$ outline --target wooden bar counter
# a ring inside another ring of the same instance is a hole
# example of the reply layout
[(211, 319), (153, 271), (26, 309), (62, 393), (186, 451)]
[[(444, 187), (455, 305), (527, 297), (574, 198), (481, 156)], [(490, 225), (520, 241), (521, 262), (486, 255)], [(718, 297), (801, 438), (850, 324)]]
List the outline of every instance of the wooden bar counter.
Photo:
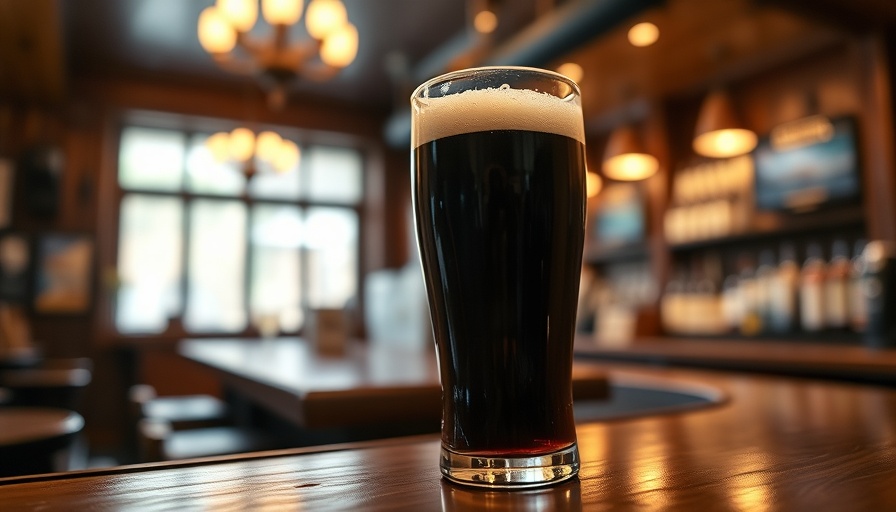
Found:
[(436, 510), (640, 510), (871, 511), (896, 510), (896, 390), (866, 385), (696, 370), (648, 369), (616, 365), (604, 367), (613, 382), (637, 380), (659, 386), (714, 388), (723, 399), (714, 405), (671, 413), (578, 423), (578, 436), (583, 465), (578, 479), (541, 490), (505, 492), (466, 488), (441, 480), (437, 465), (439, 441), (436, 435), (171, 463), (133, 466), (0, 480), (0, 510), (17, 510)]

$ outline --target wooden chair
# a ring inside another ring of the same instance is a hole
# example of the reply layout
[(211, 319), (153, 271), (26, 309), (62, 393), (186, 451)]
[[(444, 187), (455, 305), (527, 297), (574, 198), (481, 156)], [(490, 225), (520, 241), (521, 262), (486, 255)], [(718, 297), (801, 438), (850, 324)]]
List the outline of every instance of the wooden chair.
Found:
[(75, 411), (80, 411), (84, 393), (92, 378), (91, 370), (79, 367), (71, 368), (49, 367), (6, 370), (0, 372), (0, 386), (8, 390), (11, 395), (6, 405), (55, 407)]
[(162, 420), (145, 418), (138, 422), (138, 443), (140, 462), (152, 462), (189, 459), (276, 449), (287, 447), (280, 437), (261, 430), (231, 426), (224, 426), (174, 430), (169, 422)]
[(172, 430), (182, 430), (194, 428), (225, 425), (231, 423), (231, 417), (228, 405), (223, 401), (211, 395), (201, 394), (169, 396), (158, 396), (154, 387), (146, 384), (139, 384), (131, 387), (129, 391), (129, 400), (135, 423), (143, 419), (148, 419), (167, 422)]

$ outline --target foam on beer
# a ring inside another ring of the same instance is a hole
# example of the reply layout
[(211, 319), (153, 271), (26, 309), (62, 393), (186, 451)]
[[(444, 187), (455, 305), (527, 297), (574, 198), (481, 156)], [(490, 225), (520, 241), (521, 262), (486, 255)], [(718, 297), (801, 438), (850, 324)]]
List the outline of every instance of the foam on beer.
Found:
[(557, 134), (569, 137), (584, 143), (585, 139), (581, 108), (578, 104), (551, 95), (530, 90), (513, 89), (504, 86), (500, 88), (472, 90), (440, 97), (415, 99), (413, 107), (417, 110), (412, 133), (412, 149), (436, 139), (462, 134), (494, 130), (523, 130)]

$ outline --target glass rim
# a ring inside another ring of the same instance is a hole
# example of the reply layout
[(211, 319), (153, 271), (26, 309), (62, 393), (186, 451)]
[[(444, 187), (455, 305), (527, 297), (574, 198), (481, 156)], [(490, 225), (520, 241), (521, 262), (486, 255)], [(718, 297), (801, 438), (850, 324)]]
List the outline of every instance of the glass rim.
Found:
[(552, 70), (541, 68), (526, 66), (481, 66), (447, 72), (433, 77), (425, 81), (414, 90), (410, 98), (411, 102), (418, 98), (422, 97), (421, 92), (439, 83), (454, 80), (461, 77), (467, 77), (492, 71), (496, 72), (505, 71), (516, 71), (540, 75), (565, 83), (570, 86), (575, 96), (581, 97), (581, 92), (577, 83), (567, 76)]

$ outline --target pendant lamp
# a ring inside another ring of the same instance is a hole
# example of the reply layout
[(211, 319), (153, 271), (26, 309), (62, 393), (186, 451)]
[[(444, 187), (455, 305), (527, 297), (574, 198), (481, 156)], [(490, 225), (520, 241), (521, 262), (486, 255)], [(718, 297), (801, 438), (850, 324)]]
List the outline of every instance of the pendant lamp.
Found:
[(730, 158), (748, 153), (754, 149), (757, 143), (757, 137), (754, 132), (743, 127), (737, 117), (729, 95), (723, 89), (718, 89), (711, 92), (703, 102), (698, 118), (693, 143), (693, 148), (695, 152), (703, 156), (715, 158)]
[(613, 131), (606, 146), (602, 167), (604, 175), (610, 179), (622, 181), (636, 181), (645, 179), (653, 175), (658, 171), (659, 165), (657, 158), (646, 152), (642, 145), (638, 134), (631, 125), (626, 124), (619, 127)]

